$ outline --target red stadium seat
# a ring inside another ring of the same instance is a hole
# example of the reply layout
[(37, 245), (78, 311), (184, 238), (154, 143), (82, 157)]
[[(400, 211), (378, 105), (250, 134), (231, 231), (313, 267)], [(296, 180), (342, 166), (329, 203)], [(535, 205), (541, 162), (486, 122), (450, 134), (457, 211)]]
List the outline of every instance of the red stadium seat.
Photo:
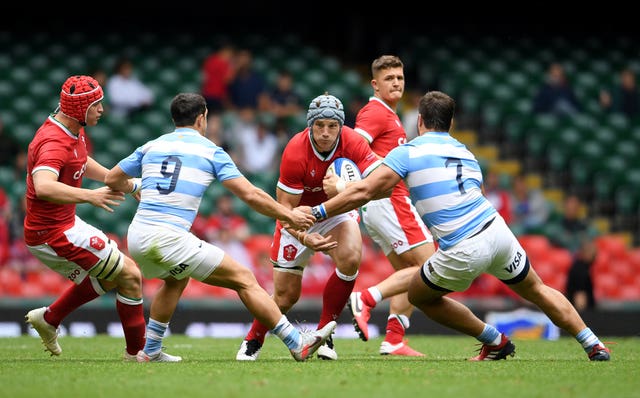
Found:
[(571, 267), (573, 261), (573, 257), (570, 251), (566, 249), (562, 248), (551, 248), (544, 256), (548, 261), (554, 265), (554, 270), (559, 273), (566, 275)]
[(527, 253), (531, 261), (535, 261), (551, 249), (551, 245), (547, 237), (543, 235), (521, 235), (517, 238)]
[(16, 270), (12, 268), (8, 267), (0, 267), (0, 296), (18, 296), (21, 294), (23, 282), (20, 273)]
[(615, 298), (618, 294), (619, 284), (617, 279), (615, 275), (609, 274), (598, 275), (593, 281), (594, 283), (594, 294), (597, 300), (608, 299)]
[(247, 249), (252, 259), (253, 263), (253, 268), (257, 269), (265, 265), (262, 262), (260, 257), (265, 255), (270, 256), (271, 245), (273, 239), (271, 235), (263, 234), (255, 234), (257, 235), (252, 235), (244, 241), (244, 245)]
[(611, 257), (618, 258), (624, 257), (627, 251), (627, 244), (622, 236), (613, 234), (599, 236), (595, 239), (598, 250), (610, 255)]

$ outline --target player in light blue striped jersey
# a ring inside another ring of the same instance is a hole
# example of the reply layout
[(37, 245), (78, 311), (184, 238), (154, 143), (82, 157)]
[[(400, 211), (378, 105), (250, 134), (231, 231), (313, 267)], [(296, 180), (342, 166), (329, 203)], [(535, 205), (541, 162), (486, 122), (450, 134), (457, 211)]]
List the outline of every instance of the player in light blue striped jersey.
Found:
[[(295, 229), (306, 229), (312, 225), (314, 218), (301, 212), (285, 207), (244, 177), (226, 152), (204, 136), (207, 128), (207, 111), (205, 98), (195, 93), (180, 93), (171, 101), (171, 115), (176, 129), (144, 144), (110, 170), (105, 179), (108, 186), (138, 195), (140, 203), (128, 230), (127, 241), (130, 254), (140, 267), (145, 278), (159, 278), (165, 281), (152, 300), (144, 350), (139, 351), (135, 359), (139, 362), (179, 362), (183, 358), (162, 352), (162, 341), (180, 297), (191, 277), (207, 284), (233, 289), (254, 317), (258, 319), (285, 343), (296, 360), (303, 361), (310, 357), (334, 330), (336, 323), (331, 322), (318, 331), (301, 332), (291, 324), (266, 291), (261, 287), (248, 267), (239, 263), (219, 248), (198, 238), (190, 232), (191, 227), (206, 189), (216, 180), (256, 211), (281, 221)], [(132, 181), (131, 177), (139, 177), (139, 181)]]
[(419, 105), (419, 137), (395, 148), (385, 158), (382, 164), (361, 181), (348, 183), (344, 191), (318, 206), (303, 208), (319, 220), (362, 206), (370, 200), (386, 196), (400, 180), (404, 180), (416, 209), (438, 243), (438, 249), (413, 276), (408, 292), (410, 302), (432, 319), (446, 326), (476, 338), (482, 345), (479, 354), (469, 359), (474, 361), (504, 359), (515, 354), (515, 346), (507, 336), (481, 320), (464, 304), (445, 295), (466, 290), (477, 277), (484, 273), (494, 275), (523, 298), (535, 304), (558, 326), (574, 337), (582, 345), (590, 360), (605, 361), (610, 360), (610, 351), (586, 325), (576, 310), (562, 293), (544, 284), (533, 268), (524, 250), (503, 219), (483, 194), (481, 169), (474, 155), (461, 143), (449, 134), (455, 110), (455, 101), (443, 92), (433, 91), (422, 96)]

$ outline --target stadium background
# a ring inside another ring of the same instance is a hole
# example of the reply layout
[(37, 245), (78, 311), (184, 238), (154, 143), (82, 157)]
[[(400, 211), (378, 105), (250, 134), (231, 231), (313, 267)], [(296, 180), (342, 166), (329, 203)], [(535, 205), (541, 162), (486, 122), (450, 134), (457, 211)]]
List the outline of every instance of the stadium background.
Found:
[[(77, 24), (78, 17), (46, 23), (42, 16), (8, 21), (0, 30), (0, 115), (7, 131), (24, 145), (55, 106), (60, 85), (69, 74), (86, 74), (95, 65), (108, 69), (115, 58), (124, 53), (132, 56), (138, 76), (152, 87), (158, 100), (152, 109), (131, 124), (108, 116), (89, 131), (98, 160), (109, 167), (139, 144), (172, 127), (167, 110), (170, 99), (179, 91), (199, 91), (201, 62), (225, 36), (254, 53), (256, 67), (272, 82), (278, 69), (284, 67), (295, 73), (296, 89), (306, 102), (325, 89), (348, 103), (358, 96), (369, 96), (369, 63), (381, 53), (395, 53), (404, 59), (408, 88), (440, 89), (452, 95), (460, 103), (455, 134), (476, 153), (486, 169), (495, 169), (507, 178), (521, 171), (527, 172), (529, 185), (542, 188), (549, 199), (559, 205), (566, 192), (579, 192), (599, 229), (599, 257), (594, 271), (599, 310), (584, 316), (620, 334), (637, 333), (626, 326), (640, 311), (640, 188), (640, 121), (600, 114), (596, 96), (601, 87), (613, 84), (621, 67), (630, 66), (640, 74), (640, 54), (636, 34), (624, 16), (615, 20), (569, 19), (556, 15), (528, 20), (472, 13), (439, 23), (416, 16), (404, 16), (398, 20), (374, 22), (377, 17), (359, 16), (341, 22), (299, 18), (213, 15), (194, 20), (193, 15), (180, 12), (158, 18), (144, 17), (134, 7), (128, 17), (91, 16), (86, 24)], [(65, 286), (55, 274), (43, 271), (33, 276), (14, 267), (0, 266), (0, 323), (20, 321), (25, 308), (47, 302)], [(584, 99), (586, 111), (568, 120), (531, 116), (530, 101), (551, 60), (563, 62), (580, 97)], [(179, 330), (193, 320), (232, 319), (250, 321), (230, 292), (192, 283), (174, 323)], [(549, 246), (547, 236), (555, 231), (541, 231), (540, 235), (520, 237), (536, 268), (548, 283), (562, 291), (569, 261), (567, 252)], [(525, 305), (504, 292), (491, 278), (483, 278), (470, 293), (458, 295), (479, 312), (514, 309)], [(78, 214), (116, 236), (123, 236), (136, 204), (129, 200), (112, 215), (79, 205)], [(69, 321), (89, 319), (104, 331), (114, 316), (111, 297), (107, 296), (72, 316)], [(357, 286), (367, 286), (389, 273), (387, 262), (371, 245)], [(1, 168), (0, 184), (16, 203), (24, 194), (24, 181), (14, 179), (12, 170)], [(256, 235), (270, 234), (272, 222), (237, 202), (237, 209), (248, 218)], [(298, 307), (300, 319), (315, 319), (319, 292), (309, 290)], [(443, 332), (417, 314), (411, 332)], [(273, 195), (276, 176), (252, 176), (253, 181)], [(210, 213), (214, 198), (223, 191), (212, 185), (200, 210)], [(373, 322), (384, 326), (384, 305), (374, 313)], [(158, 282), (145, 281), (145, 294), (151, 296)], [(376, 272), (375, 264), (381, 262), (385, 270)]]

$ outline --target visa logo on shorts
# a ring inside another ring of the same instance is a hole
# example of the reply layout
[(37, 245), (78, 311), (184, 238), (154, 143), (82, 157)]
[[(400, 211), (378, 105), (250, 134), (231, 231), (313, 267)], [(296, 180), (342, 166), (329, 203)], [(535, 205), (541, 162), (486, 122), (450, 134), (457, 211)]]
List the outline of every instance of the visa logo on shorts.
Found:
[(169, 271), (172, 276), (175, 276), (180, 274), (186, 270), (189, 266), (188, 264), (180, 264), (174, 267)]
[(511, 273), (517, 269), (521, 261), (522, 257), (522, 253), (518, 252), (517, 252), (514, 259), (509, 265), (509, 266), (505, 268), (506, 271)]

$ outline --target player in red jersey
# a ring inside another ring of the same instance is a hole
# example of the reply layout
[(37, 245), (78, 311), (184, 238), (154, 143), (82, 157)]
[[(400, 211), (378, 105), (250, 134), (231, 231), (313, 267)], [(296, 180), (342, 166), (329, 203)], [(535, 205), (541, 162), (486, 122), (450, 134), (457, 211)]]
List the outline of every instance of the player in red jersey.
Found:
[[(319, 250), (328, 254), (336, 265), (335, 272), (329, 277), (323, 292), (323, 303), (318, 329), (339, 317), (353, 289), (361, 260), (362, 240), (359, 225), (359, 215), (357, 210), (319, 222), (304, 233), (284, 228), (280, 222), (276, 223), (271, 254), (271, 260), (274, 266), (273, 278), (274, 288), (273, 298), (284, 314), (298, 301), (301, 293), (303, 272), (311, 256)], [(292, 137), (283, 152), (276, 192), (276, 197), (279, 202), (291, 208), (303, 205), (313, 206), (321, 203), (328, 198), (323, 189), (323, 179), (330, 164), (338, 157), (349, 158), (356, 163), (364, 177), (381, 162), (367, 145), (350, 127), (344, 125), (344, 110), (341, 101), (332, 95), (325, 94), (317, 97), (311, 101), (307, 115), (307, 128)], [(242, 343), (236, 357), (237, 360), (257, 360), (268, 329), (255, 320)], [(333, 346), (333, 342), (330, 337), (318, 351), (318, 357), (333, 360), (338, 358)]]
[[(28, 148), (27, 181), (27, 210), (24, 222), (25, 243), (32, 254), (50, 268), (75, 283), (49, 306), (29, 311), (24, 319), (39, 333), (46, 350), (53, 355), (60, 355), (62, 351), (57, 339), (59, 326), (65, 317), (84, 304), (93, 300), (112, 289), (116, 288), (116, 307), (123, 327), (126, 344), (123, 360), (135, 361), (137, 352), (145, 346), (145, 322), (143, 308), (141, 273), (134, 261), (123, 254), (115, 243), (100, 230), (86, 223), (76, 215), (76, 203), (87, 203), (110, 212), (125, 199), (125, 193), (114, 191), (105, 186), (95, 189), (82, 188), (83, 177), (102, 182), (108, 170), (87, 154), (84, 126), (96, 126), (103, 112), (103, 90), (92, 76), (70, 76), (62, 86), (59, 106), (38, 129)], [(131, 193), (137, 190), (135, 181), (131, 180)]]
[[(389, 313), (384, 341), (380, 344), (380, 355), (424, 356), (423, 354), (409, 347), (405, 340), (405, 332), (410, 323), (409, 318), (415, 308), (408, 301), (407, 294), (410, 278), (418, 269), (435, 251), (433, 238), (412, 204), (405, 184), (401, 181), (393, 190), (391, 197), (372, 201), (361, 207), (362, 220), (370, 236), (383, 251), (396, 272), (380, 283), (361, 292), (352, 292), (348, 305), (351, 310), (356, 330), (364, 341), (368, 340), (368, 322), (371, 309), (379, 302), (386, 298), (390, 297)], [(396, 112), (398, 104), (403, 96), (405, 84), (403, 63), (397, 56), (383, 55), (373, 61), (371, 66), (373, 95), (356, 116), (355, 131), (362, 136), (379, 157), (383, 158), (394, 148), (406, 142), (406, 133)], [(331, 196), (336, 193), (327, 187), (327, 193)]]

